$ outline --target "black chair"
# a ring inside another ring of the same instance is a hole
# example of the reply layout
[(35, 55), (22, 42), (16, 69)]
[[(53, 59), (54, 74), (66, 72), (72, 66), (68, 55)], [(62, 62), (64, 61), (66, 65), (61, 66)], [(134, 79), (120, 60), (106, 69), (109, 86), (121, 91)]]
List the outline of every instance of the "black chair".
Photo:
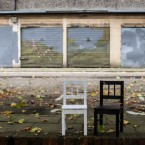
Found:
[[(94, 108), (94, 135), (97, 135), (98, 133), (98, 120), (100, 125), (103, 125), (103, 114), (116, 115), (116, 137), (119, 137), (119, 129), (121, 133), (122, 131), (123, 133), (123, 120), (124, 102), (124, 81), (100, 81), (100, 105)], [(104, 104), (104, 100), (106, 100), (107, 99), (118, 99), (120, 100), (119, 104), (107, 105), (109, 104)], [(98, 118), (98, 113), (100, 116), (99, 121)], [(119, 128), (120, 125), (120, 130)]]

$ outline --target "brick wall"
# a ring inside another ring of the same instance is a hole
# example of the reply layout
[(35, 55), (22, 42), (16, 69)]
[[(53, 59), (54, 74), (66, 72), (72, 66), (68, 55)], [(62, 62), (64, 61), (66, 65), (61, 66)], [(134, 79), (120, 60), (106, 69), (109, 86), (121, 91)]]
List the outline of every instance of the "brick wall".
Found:
[(145, 140), (144, 138), (122, 138), (102, 137), (104, 138), (100, 137), (91, 136), (85, 137), (58, 137), (54, 136), (44, 137), (14, 137), (10, 136), (12, 137), (0, 137), (1, 142), (0, 143), (0, 144), (5, 145), (21, 145), (19, 144), (28, 145), (132, 145), (134, 144), (143, 145)]

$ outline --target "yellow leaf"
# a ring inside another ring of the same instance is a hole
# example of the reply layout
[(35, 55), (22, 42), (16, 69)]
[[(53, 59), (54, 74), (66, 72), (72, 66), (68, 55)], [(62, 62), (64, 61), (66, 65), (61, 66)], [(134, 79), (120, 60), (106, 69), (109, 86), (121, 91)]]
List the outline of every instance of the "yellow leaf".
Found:
[(95, 96), (95, 92), (93, 90), (91, 93), (92, 98), (93, 97)]
[(140, 126), (138, 125), (132, 125), (136, 128)]
[(66, 128), (68, 129), (72, 129), (74, 128), (70, 125)]
[(33, 133), (39, 133), (43, 130), (41, 128), (35, 127), (31, 129), (30, 132)]
[(39, 118), (39, 113), (35, 113), (35, 117)]
[(27, 110), (22, 110), (22, 113), (25, 113), (26, 111)]
[(105, 126), (103, 125), (99, 125), (98, 130), (99, 132), (104, 133), (105, 131)]
[(136, 97), (136, 93), (132, 93), (131, 96), (131, 97), (135, 98), (133, 97)]
[(11, 103), (11, 107), (16, 107), (18, 105), (15, 103)]
[(131, 84), (129, 85), (132, 87), (135, 85)]
[(116, 131), (115, 130), (111, 128), (107, 130), (107, 133), (111, 133)]
[(20, 124), (23, 124), (24, 123), (24, 119), (22, 119), (18, 120), (19, 125)]
[(6, 123), (13, 125), (14, 123), (15, 122), (9, 121)]
[(1, 114), (7, 115), (11, 115), (12, 113), (12, 111), (3, 111), (5, 112), (1, 112)]
[(127, 120), (123, 120), (123, 124), (125, 125), (129, 124), (129, 121)]

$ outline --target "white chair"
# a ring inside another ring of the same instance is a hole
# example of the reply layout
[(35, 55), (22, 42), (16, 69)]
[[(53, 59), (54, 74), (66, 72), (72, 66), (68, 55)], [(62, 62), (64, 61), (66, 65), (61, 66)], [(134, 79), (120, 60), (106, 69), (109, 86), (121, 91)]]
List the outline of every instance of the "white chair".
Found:
[[(65, 135), (66, 127), (66, 114), (84, 114), (84, 135), (87, 135), (87, 82), (85, 81), (64, 81), (63, 86), (63, 98), (62, 115), (62, 135)], [(79, 105), (80, 104), (73, 104), (67, 103), (68, 100), (66, 99), (72, 99), (77, 100), (75, 99), (80, 99), (84, 102), (83, 103)]]

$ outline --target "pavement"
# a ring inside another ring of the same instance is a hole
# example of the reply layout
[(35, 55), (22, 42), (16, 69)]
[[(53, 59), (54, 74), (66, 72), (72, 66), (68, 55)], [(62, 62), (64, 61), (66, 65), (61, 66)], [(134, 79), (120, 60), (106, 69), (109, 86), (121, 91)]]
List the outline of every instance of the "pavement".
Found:
[[(11, 116), (2, 114), (0, 116), (0, 136), (4, 135), (5, 136), (13, 136), (13, 137), (21, 135), (32, 136), (47, 136), (54, 135), (60, 137), (61, 135), (61, 111), (59, 114), (58, 112), (50, 115), (45, 115), (27, 114), (12, 114)], [(145, 136), (145, 117), (140, 115), (132, 115), (125, 113), (124, 116), (125, 121), (124, 128), (124, 132), (120, 134), (120, 138), (144, 138)], [(81, 116), (67, 116), (67, 127), (66, 136), (75, 136), (79, 137), (83, 136), (83, 116), (79, 115)], [(104, 118), (104, 122), (103, 129), (100, 130), (98, 137), (115, 137), (115, 117), (111, 115), (105, 115)], [(93, 136), (93, 109), (89, 109), (90, 113), (88, 113), (88, 136)]]
[[(0, 100), (1, 98), (0, 107), (1, 112), (0, 117), (0, 137), (44, 137), (49, 138), (50, 136), (61, 137), (61, 109), (62, 99), (58, 99), (62, 93), (62, 84), (64, 80), (87, 80), (88, 82), (88, 137), (93, 137), (93, 106), (97, 105), (99, 97), (97, 92), (99, 88), (98, 86), (100, 80), (124, 80), (125, 84), (125, 104), (124, 121), (125, 119), (124, 128), (124, 132), (120, 134), (120, 138), (124, 139), (125, 138), (145, 138), (145, 115), (144, 111), (145, 101), (144, 97), (145, 95), (145, 69), (118, 69), (120, 68), (112, 69), (64, 69), (21, 69), (17, 68), (15, 69), (1, 69), (0, 72)], [(75, 116), (67, 116), (67, 126), (66, 137), (75, 137), (79, 138), (83, 136), (83, 116)], [(99, 134), (98, 137), (104, 138), (107, 137), (115, 137), (115, 121), (114, 116), (104, 116), (104, 125)], [(137, 109), (137, 113), (128, 113), (125, 111), (131, 111)], [(92, 92), (96, 92), (94, 96), (91, 96)], [(6, 91), (6, 98), (4, 95)]]

